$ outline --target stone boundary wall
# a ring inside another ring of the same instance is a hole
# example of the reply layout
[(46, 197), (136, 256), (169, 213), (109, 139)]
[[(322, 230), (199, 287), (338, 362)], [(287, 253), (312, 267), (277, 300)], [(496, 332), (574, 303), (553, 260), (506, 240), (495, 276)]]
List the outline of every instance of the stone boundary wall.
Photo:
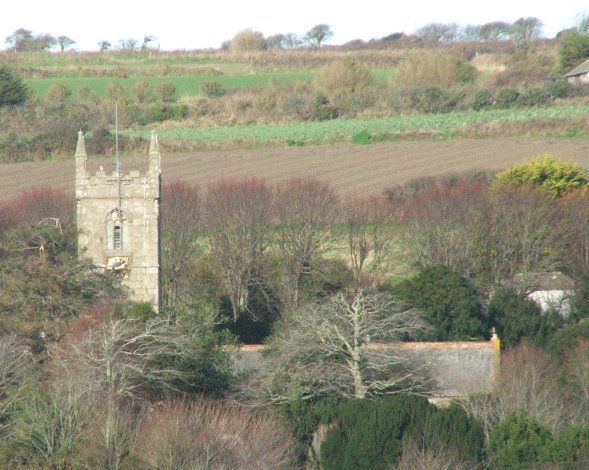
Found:
[[(452, 398), (475, 393), (487, 393), (492, 391), (500, 366), (500, 340), (494, 335), (490, 341), (476, 342), (415, 342), (393, 343), (373, 343), (368, 348), (381, 351), (390, 350), (391, 355), (400, 356), (419, 367), (424, 367), (431, 378), (433, 391), (432, 402), (443, 402)], [(239, 372), (252, 371), (261, 368), (261, 355), (266, 345), (244, 345), (234, 350), (235, 369)]]

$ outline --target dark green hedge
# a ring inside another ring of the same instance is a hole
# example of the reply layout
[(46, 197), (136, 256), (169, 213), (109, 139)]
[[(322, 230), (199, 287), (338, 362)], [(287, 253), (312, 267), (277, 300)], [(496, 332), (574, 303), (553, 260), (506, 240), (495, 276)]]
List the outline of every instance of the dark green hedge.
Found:
[(344, 400), (326, 399), (313, 404), (300, 402), (289, 405), (284, 410), (298, 440), (302, 458), (306, 454), (314, 433), (320, 424), (327, 424), (330, 428), (321, 446), (321, 464), (323, 469), (354, 469), (363, 468), (380, 469), (388, 468), (401, 457), (403, 438), (412, 439), (422, 446), (434, 445), (442, 448), (455, 450), (466, 460), (477, 462), (483, 457), (483, 431), (479, 424), (470, 420), (461, 408), (453, 406), (442, 410), (428, 403), (425, 398), (406, 394), (400, 394), (371, 400)]

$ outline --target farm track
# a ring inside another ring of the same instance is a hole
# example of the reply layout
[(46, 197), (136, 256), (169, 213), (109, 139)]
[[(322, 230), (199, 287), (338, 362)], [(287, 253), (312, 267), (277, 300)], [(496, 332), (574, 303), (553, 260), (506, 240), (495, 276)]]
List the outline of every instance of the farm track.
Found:
[[(314, 176), (329, 182), (340, 192), (356, 191), (367, 193), (375, 193), (416, 178), (442, 176), (480, 170), (497, 171), (516, 163), (546, 153), (585, 164), (589, 162), (589, 138), (522, 137), (514, 138), (458, 139), (443, 141), (420, 141), (387, 142), (362, 146), (349, 144), (233, 150), (218, 150), (187, 154), (166, 155), (163, 150), (163, 179), (169, 181), (179, 179), (195, 184), (203, 185), (224, 177), (263, 177), (271, 183), (279, 182), (294, 176)], [(12, 164), (0, 164), (0, 199), (6, 199), (37, 187), (49, 186), (74, 191), (74, 160), (70, 159), (47, 162), (28, 162)], [(127, 172), (131, 169), (145, 169), (147, 157), (125, 157), (122, 162), (123, 171)], [(94, 172), (101, 165), (109, 172), (114, 167), (112, 158), (89, 159), (88, 170)]]

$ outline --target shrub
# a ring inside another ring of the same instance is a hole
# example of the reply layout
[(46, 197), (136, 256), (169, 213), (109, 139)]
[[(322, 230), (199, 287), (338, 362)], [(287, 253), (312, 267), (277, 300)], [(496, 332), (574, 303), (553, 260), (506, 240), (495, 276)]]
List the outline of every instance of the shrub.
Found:
[(258, 51), (267, 49), (267, 44), (262, 32), (253, 31), (252, 29), (246, 29), (239, 32), (231, 40), (229, 48), (231, 52), (243, 52)]
[(446, 113), (455, 109), (463, 98), (463, 93), (459, 90), (448, 90), (437, 87), (428, 87), (426, 88), (416, 88), (408, 89), (403, 92), (405, 96), (404, 98), (407, 102), (407, 105), (410, 110), (426, 113)]
[(312, 118), (320, 121), (336, 119), (338, 116), (338, 109), (330, 105), (327, 97), (323, 95), (318, 95), (315, 99), (312, 115)]
[(2, 66), (0, 68), (0, 107), (8, 105), (16, 105), (24, 103), (29, 98), (29, 90), (22, 80), (10, 70), (6, 67)]
[(138, 82), (133, 86), (132, 90), (135, 97), (136, 102), (140, 104), (146, 103), (152, 101), (153, 94), (150, 83), (146, 79)]
[(585, 318), (579, 321), (579, 322), (568, 325), (559, 330), (553, 335), (548, 344), (548, 351), (556, 357), (561, 357), (569, 350), (577, 347), (582, 340), (589, 341), (589, 319)]
[(176, 88), (174, 84), (168, 82), (164, 82), (157, 85), (156, 90), (161, 100), (165, 103), (170, 103), (176, 101)]
[(515, 165), (497, 175), (495, 185), (508, 184), (523, 184), (523, 183), (535, 185), (556, 197), (560, 196), (572, 189), (586, 186), (589, 182), (589, 177), (578, 164), (564, 161), (557, 160), (552, 156), (546, 155), (524, 163)]
[(476, 76), (476, 69), (466, 62), (452, 55), (435, 53), (427, 54), (415, 54), (401, 62), (397, 67), (392, 79), (394, 84), (399, 85), (421, 87), (448, 87), (460, 83), (472, 81)]
[(160, 122), (170, 120), (180, 120), (185, 119), (188, 115), (188, 107), (183, 104), (155, 104), (150, 107), (147, 116), (147, 123), (152, 122)]
[(506, 346), (514, 346), (524, 339), (539, 345), (545, 346), (552, 334), (562, 326), (563, 320), (557, 312), (542, 312), (535, 302), (518, 293), (512, 289), (503, 289), (494, 294), (488, 307), (488, 314), (502, 342)]
[(316, 86), (320, 91), (325, 93), (330, 97), (335, 97), (352, 93), (362, 90), (369, 86), (373, 81), (369, 70), (364, 66), (356, 62), (349, 60), (334, 61), (321, 70), (317, 77), (315, 82)]
[(368, 131), (364, 130), (352, 136), (352, 141), (354, 144), (363, 145), (369, 144), (371, 141), (371, 135)]
[(204, 81), (201, 86), (201, 90), (204, 95), (210, 98), (219, 97), (223, 96), (226, 92), (226, 91), (219, 81)]
[(494, 468), (521, 468), (535, 462), (539, 462), (542, 449), (551, 439), (550, 432), (539, 424), (519, 411), (509, 416), (494, 428), (489, 436), (488, 453), (490, 462)]
[(124, 87), (118, 82), (112, 80), (107, 87), (107, 93), (109, 100), (114, 102), (118, 100), (120, 104), (126, 103), (126, 91)]
[(559, 67), (562, 72), (567, 72), (581, 63), (586, 59), (589, 58), (589, 35), (585, 34), (580, 34), (576, 33), (566, 33), (560, 42), (558, 49), (559, 61)]
[(476, 289), (469, 280), (453, 272), (445, 266), (438, 265), (425, 268), (412, 278), (401, 283), (396, 289), (400, 298), (412, 304), (415, 308), (423, 310), (432, 327), (432, 331), (419, 334), (415, 339), (436, 341), (459, 340), (468, 340), (474, 338), (485, 338), (489, 335), (487, 319), (481, 314), (481, 307)]
[(298, 409), (301, 413), (300, 418), (291, 414), (300, 433), (299, 437), (305, 437), (307, 445), (311, 442), (311, 430), (316, 431), (320, 422), (327, 427), (327, 432), (320, 448), (320, 459), (323, 469), (347, 469), (366, 468), (383, 469), (395, 464), (401, 454), (404, 439), (414, 439), (421, 451), (441, 447), (457, 454), (464, 459), (476, 463), (482, 458), (483, 432), (479, 424), (469, 419), (463, 411), (455, 406), (445, 409), (439, 409), (428, 403), (425, 398), (411, 395), (400, 394), (373, 400), (343, 400), (339, 402), (331, 400), (322, 401), (304, 410)]
[(49, 88), (44, 96), (45, 102), (52, 103), (63, 106), (65, 101), (72, 96), (72, 92), (69, 88), (62, 84), (56, 84)]
[(589, 460), (589, 428), (585, 427), (569, 427), (554, 435), (554, 437), (543, 447), (539, 453), (540, 461), (545, 462), (565, 463), (576, 462), (582, 462), (586, 464)]
[(496, 107), (501, 108), (507, 108), (511, 107), (515, 105), (519, 96), (519, 92), (515, 89), (506, 87), (500, 89), (496, 95), (495, 100)]
[(166, 401), (148, 413), (138, 427), (134, 453), (152, 468), (165, 469), (226, 468), (262, 469), (266, 468), (283, 469), (292, 468), (295, 460), (294, 441), (285, 429), (272, 417), (221, 402), (200, 398), (193, 402), (181, 401)]

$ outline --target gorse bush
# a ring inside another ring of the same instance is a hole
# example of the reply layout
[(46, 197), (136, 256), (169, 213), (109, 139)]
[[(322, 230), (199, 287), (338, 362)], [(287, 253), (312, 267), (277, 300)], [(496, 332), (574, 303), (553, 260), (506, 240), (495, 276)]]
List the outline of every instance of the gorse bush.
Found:
[(503, 184), (529, 184), (537, 186), (556, 197), (560, 196), (573, 189), (585, 187), (589, 182), (589, 177), (578, 164), (555, 159), (553, 156), (546, 155), (524, 163), (513, 166), (497, 175), (495, 186)]
[(206, 81), (201, 84), (201, 90), (204, 95), (211, 98), (218, 97), (225, 95), (226, 91), (224, 87), (222, 86), (220, 82), (216, 81)]
[(330, 97), (335, 97), (361, 91), (370, 85), (373, 81), (372, 76), (369, 69), (358, 63), (350, 60), (344, 60), (331, 63), (321, 70), (316, 78), (315, 83), (316, 87)]
[(395, 85), (426, 87), (436, 86), (441, 87), (447, 87), (461, 83), (472, 81), (477, 75), (476, 69), (471, 65), (455, 56), (446, 54), (429, 53), (427, 54), (414, 55), (409, 58), (402, 61), (397, 67), (392, 78), (392, 83)]

